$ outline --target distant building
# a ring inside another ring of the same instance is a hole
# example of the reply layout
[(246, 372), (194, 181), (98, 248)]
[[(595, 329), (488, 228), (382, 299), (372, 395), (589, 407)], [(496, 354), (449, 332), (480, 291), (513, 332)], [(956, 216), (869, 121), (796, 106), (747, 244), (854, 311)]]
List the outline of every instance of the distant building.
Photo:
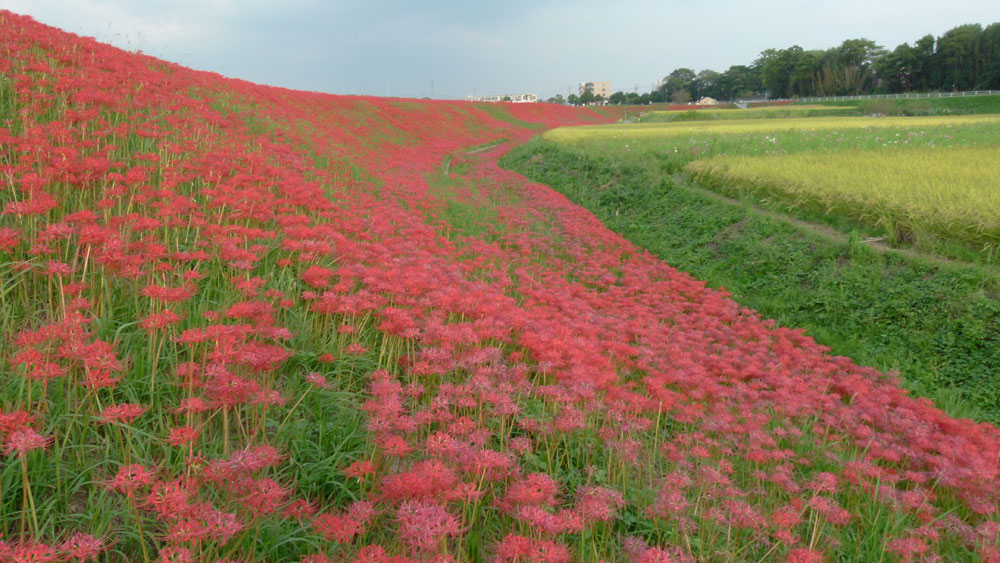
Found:
[(504, 95), (481, 96), (467, 96), (466, 100), (472, 102), (496, 102), (507, 101), (517, 103), (534, 103), (538, 101), (538, 98), (536, 94), (502, 94)]
[(582, 95), (586, 92), (590, 92), (596, 96), (606, 99), (610, 97), (611, 93), (611, 86), (610, 82), (604, 81), (598, 81), (594, 82), (579, 83), (579, 94)]

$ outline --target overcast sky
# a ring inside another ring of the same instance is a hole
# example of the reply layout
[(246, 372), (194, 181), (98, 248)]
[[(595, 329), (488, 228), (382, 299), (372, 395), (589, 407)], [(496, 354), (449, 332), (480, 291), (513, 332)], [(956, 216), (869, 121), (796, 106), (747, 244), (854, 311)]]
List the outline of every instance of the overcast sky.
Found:
[(257, 82), (313, 91), (410, 97), (461, 98), (471, 94), (536, 93), (544, 98), (572, 89), (581, 81), (608, 80), (614, 90), (648, 91), (656, 81), (678, 67), (724, 71), (731, 65), (751, 63), (762, 50), (798, 45), (806, 49), (827, 49), (849, 38), (869, 38), (890, 49), (928, 34), (938, 36), (959, 24), (1000, 22), (1000, 0), (802, 0), (682, 2), (671, 0), (602, 1), (510, 0), (107, 0), (0, 0), (0, 6), (65, 30), (192, 67)]

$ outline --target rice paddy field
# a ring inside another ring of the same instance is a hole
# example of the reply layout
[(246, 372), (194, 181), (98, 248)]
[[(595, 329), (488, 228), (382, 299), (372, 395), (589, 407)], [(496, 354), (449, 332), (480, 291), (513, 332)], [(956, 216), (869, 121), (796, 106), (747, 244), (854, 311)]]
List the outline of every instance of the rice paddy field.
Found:
[(781, 107), (755, 107), (744, 109), (698, 109), (686, 111), (653, 111), (644, 114), (637, 120), (642, 123), (655, 122), (696, 121), (758, 119), (768, 119), (800, 117), (858, 116), (861, 112), (857, 107), (845, 107), (814, 105), (796, 105)]
[(690, 163), (685, 169), (697, 181), (737, 195), (746, 193), (783, 200), (795, 207), (812, 207), (823, 213), (847, 216), (886, 231), (896, 241), (926, 242), (929, 236), (963, 241), (985, 252), (991, 252), (1000, 246), (1000, 146), (935, 147), (924, 147), (891, 151), (867, 151), (807, 152), (770, 156), (719, 156)]
[[(706, 145), (713, 147), (713, 151), (733, 153), (749, 142), (751, 146), (741, 149), (748, 154), (778, 150), (803, 150), (853, 148), (878, 148), (902, 143), (911, 145), (917, 139), (928, 137), (926, 143), (941, 145), (963, 144), (976, 142), (995, 143), (1000, 133), (996, 132), (1000, 119), (999, 115), (967, 115), (961, 116), (901, 117), (872, 117), (868, 116), (803, 118), (764, 120), (745, 119), (699, 122), (616, 124), (560, 128), (545, 132), (543, 137), (554, 142), (571, 145), (584, 144), (602, 151), (601, 141), (612, 145), (633, 147), (632, 141), (644, 142), (635, 149), (667, 152)], [(779, 145), (778, 134), (788, 134), (788, 141), (778, 146), (757, 145), (754, 140), (762, 140), (773, 145)]]
[[(251, 84), (121, 50), (0, 10), (0, 562), (422, 562), (977, 561), (1000, 561), (1000, 431), (992, 424), (958, 416), (904, 390), (897, 375), (835, 355), (802, 330), (775, 322), (630, 242), (552, 188), (500, 167), (500, 159), (544, 129), (610, 122), (607, 111), (542, 104), (497, 104), (327, 95)], [(847, 127), (800, 131), (713, 133), (702, 151), (705, 135), (641, 136), (648, 147), (673, 146), (689, 162), (749, 135), (776, 151), (797, 134), (797, 146), (859, 132)], [(878, 136), (912, 130), (901, 142), (941, 145), (946, 133), (980, 144), (994, 122), (906, 122), (870, 130)]]
[(593, 126), (555, 129), (544, 134), (544, 139), (591, 154), (615, 155), (628, 163), (640, 161), (669, 172), (687, 170), (703, 184), (739, 194), (751, 194), (785, 203), (792, 208), (804, 206), (857, 220), (899, 242), (917, 242), (930, 247), (933, 237), (965, 242), (991, 260), (996, 240), (997, 208), (994, 204), (998, 166), (990, 147), (1000, 146), (1000, 115), (967, 115), (922, 117), (832, 117), (713, 121)]

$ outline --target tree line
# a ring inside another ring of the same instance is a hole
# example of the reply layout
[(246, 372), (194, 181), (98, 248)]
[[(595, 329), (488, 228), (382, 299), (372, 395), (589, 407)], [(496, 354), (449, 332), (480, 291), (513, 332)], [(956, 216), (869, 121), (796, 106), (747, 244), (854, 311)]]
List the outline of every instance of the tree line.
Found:
[[(911, 43), (903, 43), (890, 51), (866, 38), (845, 40), (841, 45), (824, 50), (805, 50), (797, 45), (782, 49), (766, 49), (750, 65), (734, 65), (722, 73), (707, 69), (697, 72), (689, 68), (679, 68), (667, 75), (651, 93), (641, 94), (617, 92), (609, 97), (608, 103), (689, 102), (706, 96), (721, 100), (767, 97), (784, 98), (938, 91), (1000, 89), (1000, 22), (983, 27), (979, 24), (959, 25), (936, 38), (929, 34)], [(571, 95), (569, 103), (581, 103), (580, 98)]]

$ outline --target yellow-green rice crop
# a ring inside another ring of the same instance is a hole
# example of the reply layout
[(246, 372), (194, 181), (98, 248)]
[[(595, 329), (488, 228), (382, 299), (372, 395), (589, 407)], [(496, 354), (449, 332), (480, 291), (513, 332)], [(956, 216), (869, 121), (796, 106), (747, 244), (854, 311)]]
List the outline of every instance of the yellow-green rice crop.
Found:
[(797, 206), (811, 207), (823, 212), (845, 215), (884, 228), (896, 238), (920, 240), (931, 235), (960, 240), (991, 250), (1000, 244), (1000, 146), (977, 147), (920, 148), (888, 151), (866, 151), (812, 152), (775, 156), (723, 156), (692, 162), (685, 169), (698, 181), (728, 191), (747, 192), (770, 198), (778, 198)]
[(618, 124), (590, 126), (564, 127), (551, 130), (543, 135), (546, 139), (562, 143), (572, 143), (603, 139), (635, 139), (676, 137), (695, 134), (704, 135), (827, 130), (871, 128), (955, 126), (986, 123), (1000, 125), (1000, 115), (970, 115), (966, 116), (897, 117), (841, 117), (819, 118), (793, 118), (777, 120), (732, 120), (659, 123)]
[(875, 118), (853, 117), (633, 124), (618, 124), (598, 127), (588, 126), (557, 129), (546, 133), (544, 137), (567, 148), (593, 157), (611, 159), (624, 164), (652, 167), (663, 172), (677, 172), (693, 160), (725, 155), (780, 155), (804, 152), (832, 152), (844, 150), (883, 150), (901, 148), (1000, 145), (1000, 115), (972, 115), (968, 116), (904, 117)]

